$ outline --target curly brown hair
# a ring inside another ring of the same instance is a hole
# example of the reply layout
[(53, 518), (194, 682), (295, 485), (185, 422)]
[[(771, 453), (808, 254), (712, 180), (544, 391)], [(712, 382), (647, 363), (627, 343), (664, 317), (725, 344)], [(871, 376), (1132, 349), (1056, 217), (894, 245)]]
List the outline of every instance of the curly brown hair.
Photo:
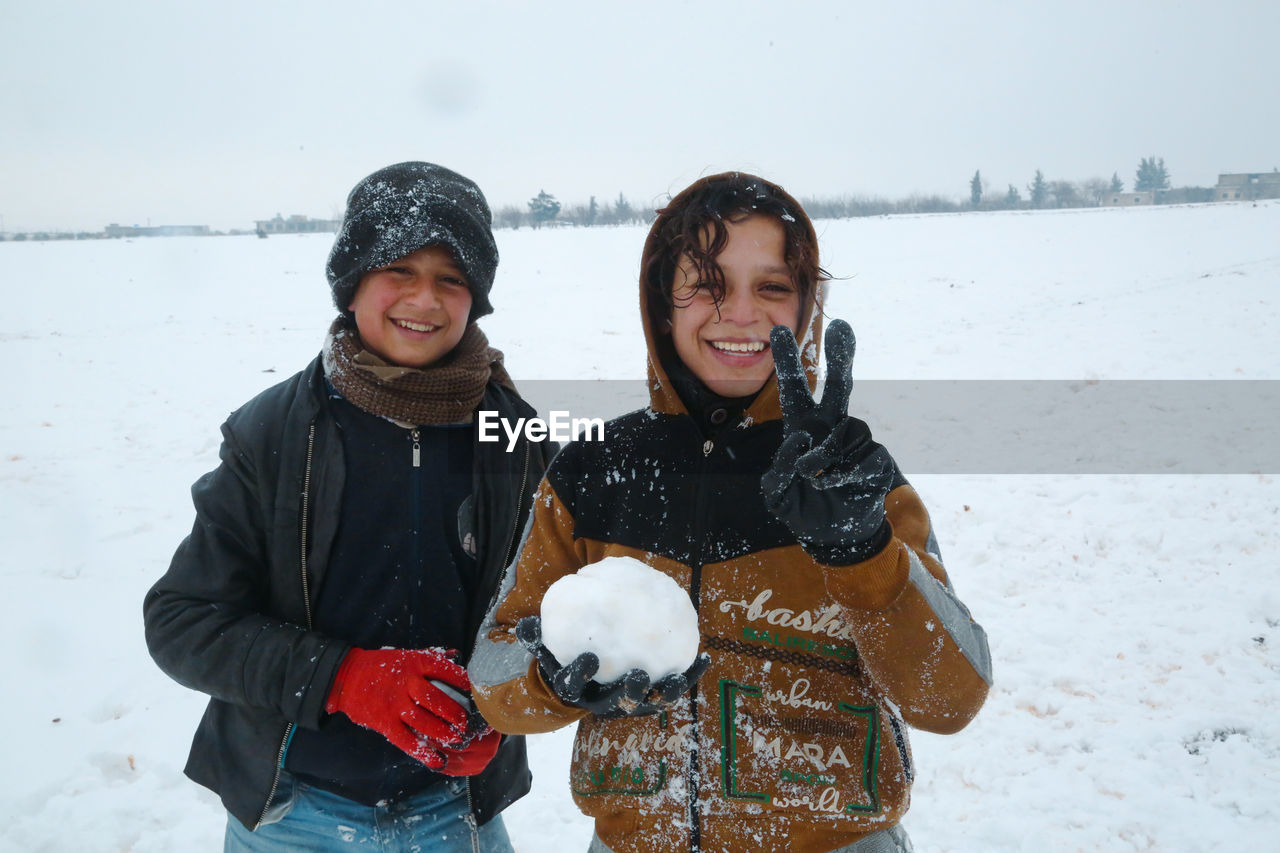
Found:
[(739, 172), (727, 172), (702, 178), (678, 194), (661, 210), (652, 225), (643, 252), (641, 277), (653, 329), (670, 319), (676, 305), (673, 293), (674, 278), (682, 256), (687, 257), (707, 287), (717, 308), (725, 296), (724, 277), (716, 259), (729, 240), (725, 222), (735, 223), (755, 214), (775, 218), (783, 227), (785, 241), (784, 258), (798, 288), (803, 315), (807, 316), (820, 284), (831, 276), (819, 266), (817, 238), (812, 223), (799, 203), (778, 185), (757, 176)]

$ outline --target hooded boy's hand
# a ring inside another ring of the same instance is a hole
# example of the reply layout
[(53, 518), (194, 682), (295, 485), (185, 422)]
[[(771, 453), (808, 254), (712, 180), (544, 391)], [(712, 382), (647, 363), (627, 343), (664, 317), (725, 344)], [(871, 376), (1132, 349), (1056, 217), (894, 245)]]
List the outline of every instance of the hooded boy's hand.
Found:
[(891, 535), (885, 516), (884, 501), (896, 478), (896, 466), (885, 448), (873, 441), (867, 423), (846, 414), (852, 386), (852, 364), (856, 340), (846, 321), (834, 320), (824, 336), (828, 374), (820, 402), (815, 402), (809, 390), (793, 331), (782, 325), (772, 328), (771, 339), (783, 418), (783, 440), (761, 482), (765, 505), (823, 562), (849, 563), (870, 557), (886, 545)]
[(543, 643), (540, 617), (530, 616), (521, 619), (516, 625), (516, 638), (536, 657), (544, 681), (562, 702), (586, 709), (596, 716), (607, 719), (612, 718), (649, 715), (661, 712), (689, 691), (709, 666), (710, 658), (703, 652), (684, 673), (672, 673), (653, 683), (644, 669), (632, 669), (613, 681), (598, 682), (593, 679), (599, 667), (599, 657), (590, 651), (579, 654), (573, 661), (563, 666)]

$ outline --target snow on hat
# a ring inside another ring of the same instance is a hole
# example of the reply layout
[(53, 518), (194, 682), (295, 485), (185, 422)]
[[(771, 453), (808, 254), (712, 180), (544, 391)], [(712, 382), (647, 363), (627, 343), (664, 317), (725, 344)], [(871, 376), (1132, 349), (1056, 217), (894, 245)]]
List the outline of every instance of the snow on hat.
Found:
[(326, 271), (336, 307), (346, 318), (352, 319), (348, 308), (363, 274), (427, 246), (440, 245), (448, 248), (467, 277), (473, 301), (468, 322), (492, 312), (489, 296), (498, 262), (498, 249), (491, 229), (492, 215), (486, 200), (476, 183), (444, 167), (424, 162), (405, 162), (382, 168), (357, 183), (348, 197), (343, 221), (329, 257)]

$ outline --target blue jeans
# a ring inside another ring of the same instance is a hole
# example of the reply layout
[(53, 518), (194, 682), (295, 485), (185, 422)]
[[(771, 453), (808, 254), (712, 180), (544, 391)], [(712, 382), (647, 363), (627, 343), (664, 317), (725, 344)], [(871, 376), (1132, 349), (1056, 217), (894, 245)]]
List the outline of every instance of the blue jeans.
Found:
[(514, 853), (500, 815), (476, 828), (468, 806), (464, 779), (449, 779), (407, 800), (377, 806), (367, 806), (296, 780), (282, 771), (280, 786), (269, 811), (268, 822), (251, 832), (229, 815), (223, 853), (276, 853), (312, 851), (319, 853), (364, 853)]

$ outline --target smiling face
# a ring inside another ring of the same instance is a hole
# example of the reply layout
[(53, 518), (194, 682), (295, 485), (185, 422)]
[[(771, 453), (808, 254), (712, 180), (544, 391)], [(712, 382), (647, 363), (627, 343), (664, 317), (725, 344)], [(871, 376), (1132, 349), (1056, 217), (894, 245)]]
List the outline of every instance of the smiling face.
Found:
[(453, 350), (465, 332), (472, 301), (466, 278), (448, 250), (439, 246), (428, 246), (363, 275), (350, 305), (362, 342), (366, 348), (388, 362), (399, 366), (421, 368), (438, 360)]
[(758, 392), (775, 369), (768, 339), (773, 325), (785, 325), (795, 332), (799, 324), (801, 301), (798, 287), (785, 260), (785, 234), (782, 224), (772, 216), (752, 215), (735, 222), (725, 220), (728, 242), (715, 259), (723, 275), (724, 295), (718, 307), (707, 284), (701, 280), (690, 258), (681, 255), (672, 284), (671, 336), (677, 356), (712, 392), (727, 397), (742, 397)]

